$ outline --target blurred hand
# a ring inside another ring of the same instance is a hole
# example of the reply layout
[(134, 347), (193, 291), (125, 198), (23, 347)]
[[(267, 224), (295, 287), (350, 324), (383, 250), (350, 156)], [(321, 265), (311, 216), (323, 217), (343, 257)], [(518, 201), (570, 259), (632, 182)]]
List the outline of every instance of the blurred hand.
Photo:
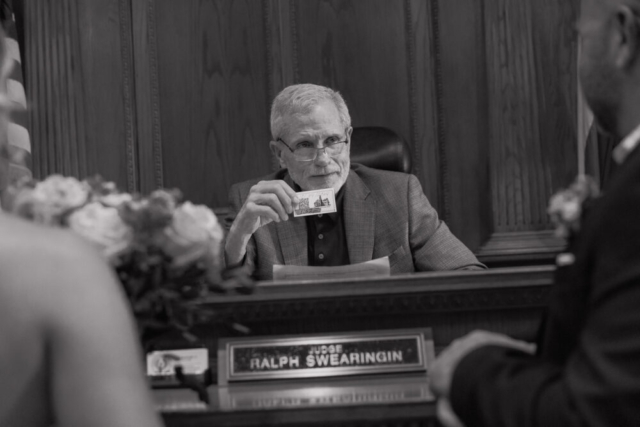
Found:
[(443, 397), (438, 399), (437, 406), (437, 416), (439, 420), (443, 427), (465, 427), (464, 425), (458, 418), (451, 407), (449, 400)]
[(227, 239), (225, 249), (226, 258), (229, 265), (237, 264), (241, 262), (246, 252), (246, 246), (250, 238), (257, 229), (272, 222), (288, 221), (290, 215), (298, 206), (299, 201), (294, 190), (285, 182), (281, 180), (261, 181), (252, 187), (246, 200), (237, 215), (230, 229)]
[(465, 336), (455, 340), (445, 349), (441, 352), (432, 365), (429, 376), (430, 380), (430, 388), (436, 396), (449, 398), (450, 389), (452, 377), (457, 365), (463, 357), (472, 351), (480, 347), (487, 345), (497, 345), (515, 349), (532, 354), (535, 352), (535, 344), (529, 343), (511, 338), (505, 335), (486, 331), (475, 331)]

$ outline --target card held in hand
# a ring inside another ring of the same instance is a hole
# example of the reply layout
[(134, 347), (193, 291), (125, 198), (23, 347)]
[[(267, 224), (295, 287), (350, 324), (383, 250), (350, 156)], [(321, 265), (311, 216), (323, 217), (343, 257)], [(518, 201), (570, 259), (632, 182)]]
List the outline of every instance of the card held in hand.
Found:
[(337, 211), (335, 199), (335, 194), (333, 188), (326, 189), (307, 191), (296, 193), (299, 200), (298, 208), (294, 210), (294, 217), (306, 216), (311, 215), (316, 215), (335, 212)]

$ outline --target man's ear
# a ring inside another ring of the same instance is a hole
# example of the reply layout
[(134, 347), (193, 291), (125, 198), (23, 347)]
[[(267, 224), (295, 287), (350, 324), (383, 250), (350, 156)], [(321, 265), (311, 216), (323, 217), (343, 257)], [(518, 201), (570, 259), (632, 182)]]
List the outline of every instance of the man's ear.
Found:
[(634, 65), (640, 54), (640, 20), (633, 10), (626, 5), (620, 5), (617, 10), (615, 16), (615, 21), (614, 25), (619, 37), (617, 41), (617, 45), (615, 51), (615, 61), (617, 66), (622, 69), (626, 69)]
[(287, 166), (284, 159), (284, 150), (282, 149), (277, 141), (270, 141), (270, 148), (275, 157), (278, 159), (280, 167), (283, 168), (287, 168)]

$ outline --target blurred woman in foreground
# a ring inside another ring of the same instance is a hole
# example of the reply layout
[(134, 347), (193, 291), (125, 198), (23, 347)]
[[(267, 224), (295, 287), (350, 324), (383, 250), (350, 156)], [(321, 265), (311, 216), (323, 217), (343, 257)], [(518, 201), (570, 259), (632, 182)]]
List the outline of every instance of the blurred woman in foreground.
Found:
[[(61, 427), (159, 427), (161, 422), (153, 407), (151, 396), (142, 370), (143, 358), (138, 346), (134, 325), (123, 293), (111, 270), (95, 249), (66, 231), (42, 227), (16, 219), (0, 212), (0, 427), (56, 426)], [(6, 95), (6, 78), (9, 72), (4, 35), (0, 33), (0, 153), (6, 153), (7, 119), (10, 105)], [(0, 191), (6, 186), (7, 159), (0, 154)]]

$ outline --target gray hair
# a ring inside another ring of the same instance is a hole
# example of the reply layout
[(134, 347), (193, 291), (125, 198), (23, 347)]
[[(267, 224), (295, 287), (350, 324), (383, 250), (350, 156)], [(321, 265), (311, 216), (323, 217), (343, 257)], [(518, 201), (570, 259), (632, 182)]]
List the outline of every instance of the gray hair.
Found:
[(327, 87), (311, 84), (299, 84), (289, 86), (282, 90), (275, 98), (272, 105), (270, 123), (272, 136), (273, 140), (284, 137), (289, 132), (287, 118), (298, 115), (308, 113), (311, 108), (324, 101), (331, 101), (337, 108), (342, 125), (346, 128), (351, 126), (351, 120), (347, 106), (343, 98), (340, 93)]

